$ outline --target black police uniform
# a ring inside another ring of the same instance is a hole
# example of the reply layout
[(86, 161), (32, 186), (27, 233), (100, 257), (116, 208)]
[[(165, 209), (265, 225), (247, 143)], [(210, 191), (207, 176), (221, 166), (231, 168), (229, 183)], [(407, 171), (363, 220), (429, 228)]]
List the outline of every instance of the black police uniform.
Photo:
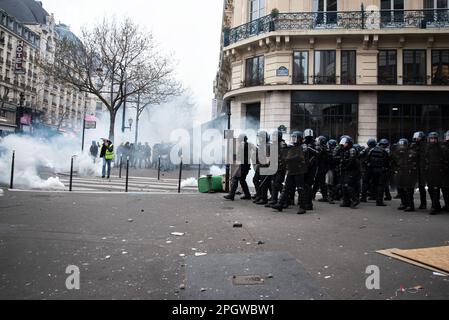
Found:
[(380, 206), (384, 206), (383, 197), (385, 190), (387, 182), (387, 176), (389, 169), (390, 161), (388, 152), (380, 146), (376, 146), (369, 152), (367, 160), (367, 167), (368, 173), (372, 178), (372, 182), (376, 189), (376, 205)]

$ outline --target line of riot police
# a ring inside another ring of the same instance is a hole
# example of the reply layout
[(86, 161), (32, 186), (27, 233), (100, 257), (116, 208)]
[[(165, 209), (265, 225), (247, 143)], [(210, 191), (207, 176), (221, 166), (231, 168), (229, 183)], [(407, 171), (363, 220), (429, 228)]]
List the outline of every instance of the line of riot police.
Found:
[[(397, 198), (402, 201), (398, 209), (408, 212), (415, 211), (414, 193), (417, 186), (419, 190), (420, 198), (419, 210), (427, 209), (427, 192), (432, 203), (431, 214), (437, 214), (443, 211), (449, 212), (449, 130), (444, 137), (444, 142), (440, 143), (438, 133), (432, 132), (427, 136), (422, 132), (414, 133), (412, 144), (405, 138), (391, 146), (388, 140), (382, 139), (378, 142), (374, 139), (368, 139), (367, 148), (354, 143), (351, 137), (344, 135), (339, 141), (320, 136), (315, 139), (313, 130), (295, 131), (290, 136), (290, 144), (283, 140), (283, 133), (280, 127), (277, 138), (278, 164), (276, 173), (271, 175), (261, 175), (261, 169), (270, 165), (260, 163), (260, 146), (265, 143), (269, 146), (264, 152), (270, 153), (270, 140), (268, 134), (263, 133), (257, 146), (252, 146), (245, 135), (240, 137), (245, 145), (245, 162), (238, 168), (237, 173), (232, 176), (230, 193), (225, 198), (233, 201), (240, 181), (244, 195), (241, 199), (250, 200), (257, 204), (280, 211), (294, 205), (296, 194), (298, 195), (298, 214), (303, 214), (314, 209), (313, 203), (319, 190), (322, 196), (318, 201), (334, 204), (338, 201), (341, 207), (357, 208), (359, 204), (374, 200), (379, 207), (387, 206), (384, 201), (391, 200), (390, 186), (394, 185), (397, 190)], [(253, 181), (256, 193), (252, 197), (246, 182), (246, 178), (250, 170), (250, 161), (255, 171)], [(445, 206), (441, 207), (440, 200), (442, 192)]]

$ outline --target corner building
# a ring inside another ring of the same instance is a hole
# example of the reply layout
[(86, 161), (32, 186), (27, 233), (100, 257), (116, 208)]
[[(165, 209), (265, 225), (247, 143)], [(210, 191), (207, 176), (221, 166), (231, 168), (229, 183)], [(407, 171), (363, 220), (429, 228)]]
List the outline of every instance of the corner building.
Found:
[(443, 132), (449, 129), (449, 0), (226, 0), (224, 4), (223, 23), (219, 69), (214, 85), (218, 109), (216, 114), (231, 113), (232, 129), (256, 129), (273, 130), (283, 123), (290, 131), (312, 128), (318, 134), (335, 138), (347, 133), (360, 143), (365, 143), (370, 137), (387, 138), (394, 142), (403, 137), (410, 138), (415, 130)]

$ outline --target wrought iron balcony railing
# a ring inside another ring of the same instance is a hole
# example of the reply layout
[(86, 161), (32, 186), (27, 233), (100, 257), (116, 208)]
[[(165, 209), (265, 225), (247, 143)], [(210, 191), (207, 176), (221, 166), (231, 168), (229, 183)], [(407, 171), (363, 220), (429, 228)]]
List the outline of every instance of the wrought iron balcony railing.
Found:
[(431, 28), (449, 28), (449, 9), (400, 10), (367, 11), (363, 9), (359, 11), (330, 12), (279, 13), (276, 17), (268, 15), (235, 28), (224, 31), (224, 46), (225, 46), (262, 34), (274, 31), (285, 30), (344, 29), (361, 30), (368, 29), (409, 28), (418, 28), (422, 29)]

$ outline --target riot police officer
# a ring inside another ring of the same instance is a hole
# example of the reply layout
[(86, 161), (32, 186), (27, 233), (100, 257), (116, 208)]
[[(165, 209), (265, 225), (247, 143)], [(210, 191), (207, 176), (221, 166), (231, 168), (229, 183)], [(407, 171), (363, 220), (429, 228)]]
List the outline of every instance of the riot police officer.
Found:
[(389, 168), (390, 162), (390, 158), (388, 152), (385, 150), (389, 143), (386, 139), (382, 139), (376, 147), (369, 151), (367, 159), (367, 166), (368, 174), (372, 177), (372, 181), (373, 185), (376, 189), (376, 206), (386, 206), (383, 200), (384, 193), (387, 182), (387, 176)]
[(242, 163), (238, 163), (232, 177), (231, 184), (230, 193), (223, 197), (228, 200), (234, 201), (235, 196), (239, 183), (240, 183), (244, 196), (240, 198), (243, 200), (251, 200), (251, 195), (248, 186), (246, 182), (246, 178), (250, 170), (251, 166), (249, 162), (249, 156), (250, 148), (246, 134), (241, 134), (238, 139), (238, 143), (241, 144), (240, 148), (243, 152), (243, 156)]
[(427, 182), (432, 203), (431, 215), (437, 214), (441, 212), (440, 196), (441, 188), (443, 184), (443, 180), (446, 168), (445, 169), (445, 164), (447, 155), (447, 151), (445, 147), (438, 142), (439, 136), (437, 132), (431, 132), (428, 136), (428, 143), (426, 147), (425, 158), (425, 177)]
[(398, 189), (398, 193), (401, 200), (401, 204), (398, 209), (407, 212), (411, 212), (415, 210), (414, 199), (414, 189), (418, 179), (418, 172), (417, 168), (418, 162), (418, 158), (415, 150), (409, 146), (409, 141), (406, 139), (400, 139), (391, 157), (391, 166), (394, 173), (395, 182)]
[(285, 151), (285, 159), (287, 174), (286, 182), (278, 203), (272, 207), (281, 212), (286, 206), (292, 193), (294, 198), (295, 191), (298, 191), (299, 197), (299, 209), (298, 214), (305, 214), (306, 212), (305, 185), (304, 176), (307, 172), (307, 165), (304, 151), (308, 147), (302, 144), (303, 140), (303, 132), (296, 131), (291, 134), (291, 144)]
[(319, 155), (316, 146), (313, 129), (306, 129), (304, 132), (304, 147), (303, 149), (306, 161), (307, 171), (304, 176), (304, 183), (305, 208), (307, 210), (313, 210), (312, 196), (312, 190), (318, 168), (318, 157)]
[(444, 211), (449, 212), (449, 132), (448, 130), (445, 134), (445, 140), (443, 143), (447, 151), (445, 161), (445, 172), (444, 176), (443, 183), (442, 191), (445, 204), (443, 208)]
[(312, 198), (315, 199), (317, 191), (320, 190), (322, 197), (318, 202), (328, 202), (328, 192), (326, 182), (326, 175), (329, 169), (329, 153), (327, 145), (327, 137), (321, 136), (316, 139), (316, 146), (318, 162), (318, 167), (315, 179), (313, 186), (312, 194)]
[[(258, 199), (255, 203), (258, 205), (264, 205), (268, 204), (268, 192), (271, 191), (271, 175), (264, 175), (260, 174), (260, 168), (266, 168), (270, 166), (270, 162), (267, 162), (270, 156), (270, 147), (269, 143), (270, 141), (268, 133), (262, 130), (258, 135), (259, 144), (256, 150), (256, 159), (258, 167), (259, 173), (259, 190)], [(264, 156), (267, 160), (264, 164), (261, 157)], [(262, 149), (267, 154), (261, 155)], [(262, 144), (266, 144), (264, 148), (262, 148)]]
[(367, 202), (368, 192), (369, 192), (374, 195), (372, 188), (370, 189), (372, 178), (372, 177), (369, 170), (368, 169), (368, 164), (367, 162), (370, 151), (375, 147), (376, 147), (377, 143), (376, 139), (372, 138), (368, 140), (367, 144), (367, 148), (363, 150), (360, 154), (361, 169), (362, 177), (362, 182), (361, 197), (360, 201), (365, 203)]
[(279, 199), (279, 196), (283, 189), (283, 184), (285, 180), (286, 170), (285, 157), (285, 153), (288, 147), (283, 137), (283, 132), (280, 126), (278, 130), (278, 166), (277, 171), (272, 177), (271, 197), (271, 201), (265, 207), (271, 207), (274, 205), (276, 205)]
[[(415, 151), (418, 157), (418, 185), (420, 196), (420, 204), (419, 209), (423, 210), (427, 208), (426, 192), (425, 169), (425, 161), (426, 139), (426, 135), (422, 131), (418, 132), (415, 132), (413, 136), (413, 142), (412, 147)], [(430, 195), (430, 190), (429, 193)]]
[(337, 147), (337, 141), (333, 139), (329, 140), (327, 145), (328, 159), (329, 169), (326, 175), (326, 182), (328, 193), (328, 200), (329, 204), (334, 204), (334, 201), (338, 199), (339, 172), (338, 168), (339, 166), (339, 162), (335, 156), (335, 151)]
[(355, 208), (360, 202), (357, 193), (357, 184), (359, 183), (357, 180), (360, 174), (359, 169), (359, 161), (356, 150), (353, 146), (353, 141), (351, 137), (347, 136), (343, 136), (340, 142), (340, 148), (338, 151), (340, 159), (340, 171), (343, 201), (342, 202), (341, 207), (348, 207)]

